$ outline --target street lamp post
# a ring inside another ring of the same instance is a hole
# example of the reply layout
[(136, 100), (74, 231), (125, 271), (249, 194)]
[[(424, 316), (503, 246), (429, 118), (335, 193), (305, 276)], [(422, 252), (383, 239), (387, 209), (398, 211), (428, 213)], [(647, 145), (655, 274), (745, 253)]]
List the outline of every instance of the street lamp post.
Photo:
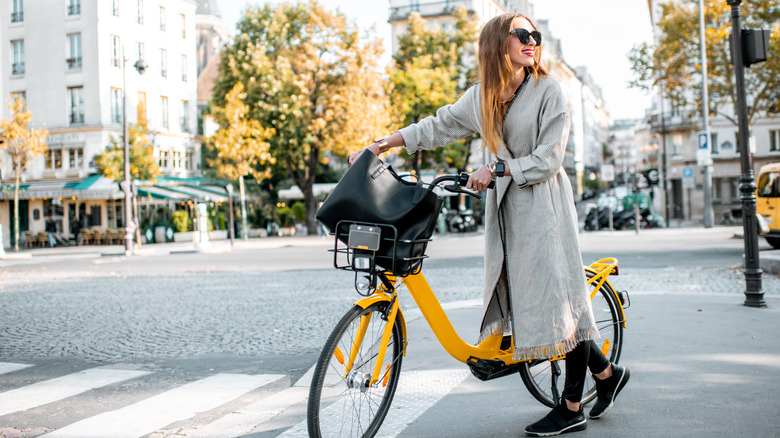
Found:
[[(130, 149), (128, 135), (127, 106), (126, 75), (126, 64), (128, 60), (123, 46), (122, 51), (122, 76), (123, 84), (122, 88), (123, 98), (122, 102), (123, 106), (123, 144), (124, 166), (123, 172), (124, 180), (122, 183), (122, 188), (124, 192), (124, 211), (125, 233), (125, 251), (128, 256), (133, 253), (133, 235), (134, 228), (131, 224), (132, 220), (132, 214), (131, 210), (132, 198), (131, 192), (132, 190), (130, 170)], [(147, 65), (142, 58), (134, 62), (134, 67), (138, 73), (142, 75), (146, 71)]]
[(755, 178), (752, 170), (750, 152), (748, 144), (749, 138), (744, 77), (744, 61), (742, 51), (742, 42), (739, 6), (742, 0), (727, 0), (731, 8), (733, 61), (735, 69), (739, 134), (739, 145), (742, 175), (740, 179), (745, 257), (745, 269), (746, 289), (744, 293), (746, 297), (744, 305), (752, 307), (766, 307), (761, 279), (762, 273), (759, 263), (758, 240), (758, 226), (756, 216)]
[(231, 249), (234, 244), (234, 223), (233, 200), (233, 191), (234, 189), (232, 183), (228, 183), (226, 187), (228, 193), (229, 201), (229, 234)]

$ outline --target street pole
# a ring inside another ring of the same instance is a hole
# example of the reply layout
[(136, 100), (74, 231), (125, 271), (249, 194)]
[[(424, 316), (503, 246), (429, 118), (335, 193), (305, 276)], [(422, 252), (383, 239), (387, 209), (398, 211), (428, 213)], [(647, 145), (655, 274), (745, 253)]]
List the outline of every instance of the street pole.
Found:
[(702, 97), (703, 126), (702, 130), (706, 135), (707, 147), (706, 152), (706, 156), (703, 162), (704, 178), (704, 205), (703, 220), (705, 228), (712, 228), (714, 220), (713, 217), (712, 194), (712, 161), (710, 153), (712, 146), (710, 143), (709, 120), (708, 115), (709, 111), (708, 106), (708, 80), (705, 35), (704, 10), (703, 0), (699, 0), (700, 49), (702, 72), (702, 88), (703, 92)]
[(248, 230), (246, 213), (245, 192), (245, 188), (244, 183), (243, 176), (239, 176), (240, 200), (241, 204), (242, 226), (242, 240), (247, 241), (248, 239)]
[(234, 244), (234, 223), (233, 200), (233, 187), (232, 183), (228, 183), (226, 187), (228, 193), (229, 201), (229, 236), (231, 248), (233, 248)]
[(125, 236), (125, 251), (126, 255), (131, 255), (133, 251), (132, 233), (131, 224), (132, 219), (131, 208), (131, 191), (130, 158), (130, 152), (128, 134), (127, 109), (126, 74), (126, 66), (127, 60), (124, 47), (122, 47), (122, 69), (123, 121), (123, 144), (124, 166), (123, 171), (124, 179), (123, 183), (124, 199), (124, 214)]
[(668, 162), (665, 123), (665, 119), (663, 107), (663, 102), (664, 98), (663, 93), (663, 87), (661, 84), (660, 103), (661, 133), (662, 137), (662, 171), (663, 175), (665, 211), (666, 219), (666, 228), (669, 228), (671, 223), (671, 212), (669, 195), (670, 177)]
[(737, 106), (739, 133), (739, 145), (742, 175), (740, 179), (740, 184), (745, 254), (745, 269), (746, 289), (744, 293), (746, 297), (744, 305), (751, 307), (766, 307), (762, 285), (762, 271), (759, 264), (758, 239), (758, 231), (756, 213), (755, 180), (751, 165), (750, 149), (748, 144), (749, 130), (747, 115), (744, 75), (744, 62), (742, 52), (742, 42), (739, 6), (742, 0), (727, 0), (731, 8), (732, 30), (732, 50), (735, 73), (737, 97)]

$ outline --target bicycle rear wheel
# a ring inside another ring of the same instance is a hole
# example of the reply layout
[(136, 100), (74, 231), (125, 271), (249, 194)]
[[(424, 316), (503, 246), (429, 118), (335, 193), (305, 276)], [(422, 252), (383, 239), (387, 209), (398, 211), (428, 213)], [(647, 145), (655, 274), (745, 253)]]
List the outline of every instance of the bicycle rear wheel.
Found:
[[(593, 298), (592, 304), (595, 321), (600, 333), (600, 338), (595, 340), (608, 360), (613, 363), (618, 363), (622, 351), (623, 331), (620, 309), (620, 304), (616, 295), (610, 286), (605, 282)], [(521, 364), (519, 372), (526, 387), (535, 399), (552, 408), (556, 405), (565, 381), (565, 365), (563, 360), (552, 361), (548, 360), (541, 360)], [(594, 399), (596, 395), (595, 382), (592, 377), (586, 377), (583, 390), (582, 404), (587, 403)], [(592, 294), (596, 283), (587, 286)], [(594, 274), (587, 272), (588, 278), (591, 278)]]
[[(385, 418), (396, 390), (402, 362), (403, 341), (400, 318), (396, 318), (378, 380), (373, 386), (368, 384), (375, 366), (382, 338), (387, 322), (384, 316), (388, 303), (382, 302), (371, 305), (366, 310), (356, 305), (347, 312), (335, 328), (325, 345), (315, 368), (310, 389), (307, 417), (309, 436), (326, 438), (335, 437), (371, 437), (375, 435)], [(347, 372), (346, 367), (362, 321), (367, 318), (368, 322), (362, 342), (357, 346), (358, 350), (351, 370)]]

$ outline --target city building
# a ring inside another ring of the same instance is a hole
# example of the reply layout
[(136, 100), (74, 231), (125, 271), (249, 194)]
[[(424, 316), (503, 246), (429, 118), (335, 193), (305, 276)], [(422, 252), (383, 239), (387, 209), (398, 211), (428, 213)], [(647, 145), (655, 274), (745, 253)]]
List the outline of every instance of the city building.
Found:
[[(99, 176), (93, 159), (114, 140), (121, 145), (123, 117), (131, 124), (146, 120), (152, 145), (164, 178), (181, 178), (198, 176), (200, 168), (200, 144), (197, 136), (196, 103), (197, 98), (195, 0), (73, 0), (46, 3), (14, 0), (0, 2), (0, 57), (11, 62), (0, 62), (0, 96), (3, 102), (0, 117), (7, 120), (11, 114), (6, 104), (11, 95), (21, 97), (33, 115), (33, 127), (49, 129), (46, 153), (34, 161), (22, 177), (24, 186), (20, 194), (20, 230), (35, 233), (44, 230), (46, 218), (52, 217), (60, 233), (69, 238), (71, 221), (77, 217), (86, 227), (122, 229), (124, 197), (117, 184)], [(12, 185), (12, 168), (7, 156), (0, 156), (0, 217), (6, 246), (11, 245)], [(164, 189), (139, 191), (139, 198), (174, 198), (163, 194)], [(147, 65), (141, 76), (136, 66), (140, 59)]]
[[(659, 170), (663, 171), (663, 156), (667, 156), (668, 170), (666, 192), (668, 192), (669, 213), (672, 219), (699, 221), (704, 221), (705, 196), (704, 191), (706, 186), (704, 168), (697, 163), (698, 133), (703, 130), (701, 110), (692, 106), (683, 108), (673, 107), (668, 99), (657, 91), (652, 107), (646, 112), (653, 139), (652, 143), (658, 145), (658, 156)], [(733, 107), (723, 107), (713, 116), (709, 116), (710, 148), (712, 157), (711, 176), (712, 208), (716, 225), (724, 215), (741, 211), (741, 202), (739, 188), (741, 173), (740, 153), (737, 147), (738, 127)], [(768, 163), (780, 161), (780, 112), (760, 114), (751, 126), (750, 146), (753, 172), (755, 176), (760, 167)], [(660, 16), (660, 1), (649, 1), (650, 15), (656, 39), (660, 38), (663, 33), (656, 23)]]
[[(196, 12), (197, 52), (197, 87), (198, 134), (203, 135), (205, 130), (208, 137), (217, 129), (211, 117), (204, 121), (202, 115), (208, 110), (208, 106), (212, 96), (212, 89), (218, 74), (218, 67), (220, 60), (221, 48), (230, 41), (230, 33), (224, 24), (216, 0), (199, 0)], [(204, 122), (211, 125), (204, 127)]]

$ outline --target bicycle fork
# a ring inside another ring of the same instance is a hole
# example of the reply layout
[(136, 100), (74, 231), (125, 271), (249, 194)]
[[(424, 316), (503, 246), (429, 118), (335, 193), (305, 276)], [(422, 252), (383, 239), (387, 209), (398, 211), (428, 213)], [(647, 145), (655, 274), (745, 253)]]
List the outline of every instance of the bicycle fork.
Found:
[[(382, 371), (382, 367), (392, 333), (399, 311), (399, 305), (396, 294), (394, 292), (383, 317), (387, 322), (385, 325), (376, 355), (376, 362), (371, 375), (361, 376), (356, 376), (351, 372), (358, 354), (361, 348), (366, 333), (372, 317), (372, 312), (362, 316), (351, 349), (350, 354), (345, 367), (345, 379), (351, 386), (355, 387), (360, 386), (362, 390), (371, 386), (376, 385), (380, 378)], [(384, 373), (383, 383), (385, 386), (390, 375), (390, 369), (395, 364), (388, 364)], [(365, 308), (361, 303), (356, 303)]]

